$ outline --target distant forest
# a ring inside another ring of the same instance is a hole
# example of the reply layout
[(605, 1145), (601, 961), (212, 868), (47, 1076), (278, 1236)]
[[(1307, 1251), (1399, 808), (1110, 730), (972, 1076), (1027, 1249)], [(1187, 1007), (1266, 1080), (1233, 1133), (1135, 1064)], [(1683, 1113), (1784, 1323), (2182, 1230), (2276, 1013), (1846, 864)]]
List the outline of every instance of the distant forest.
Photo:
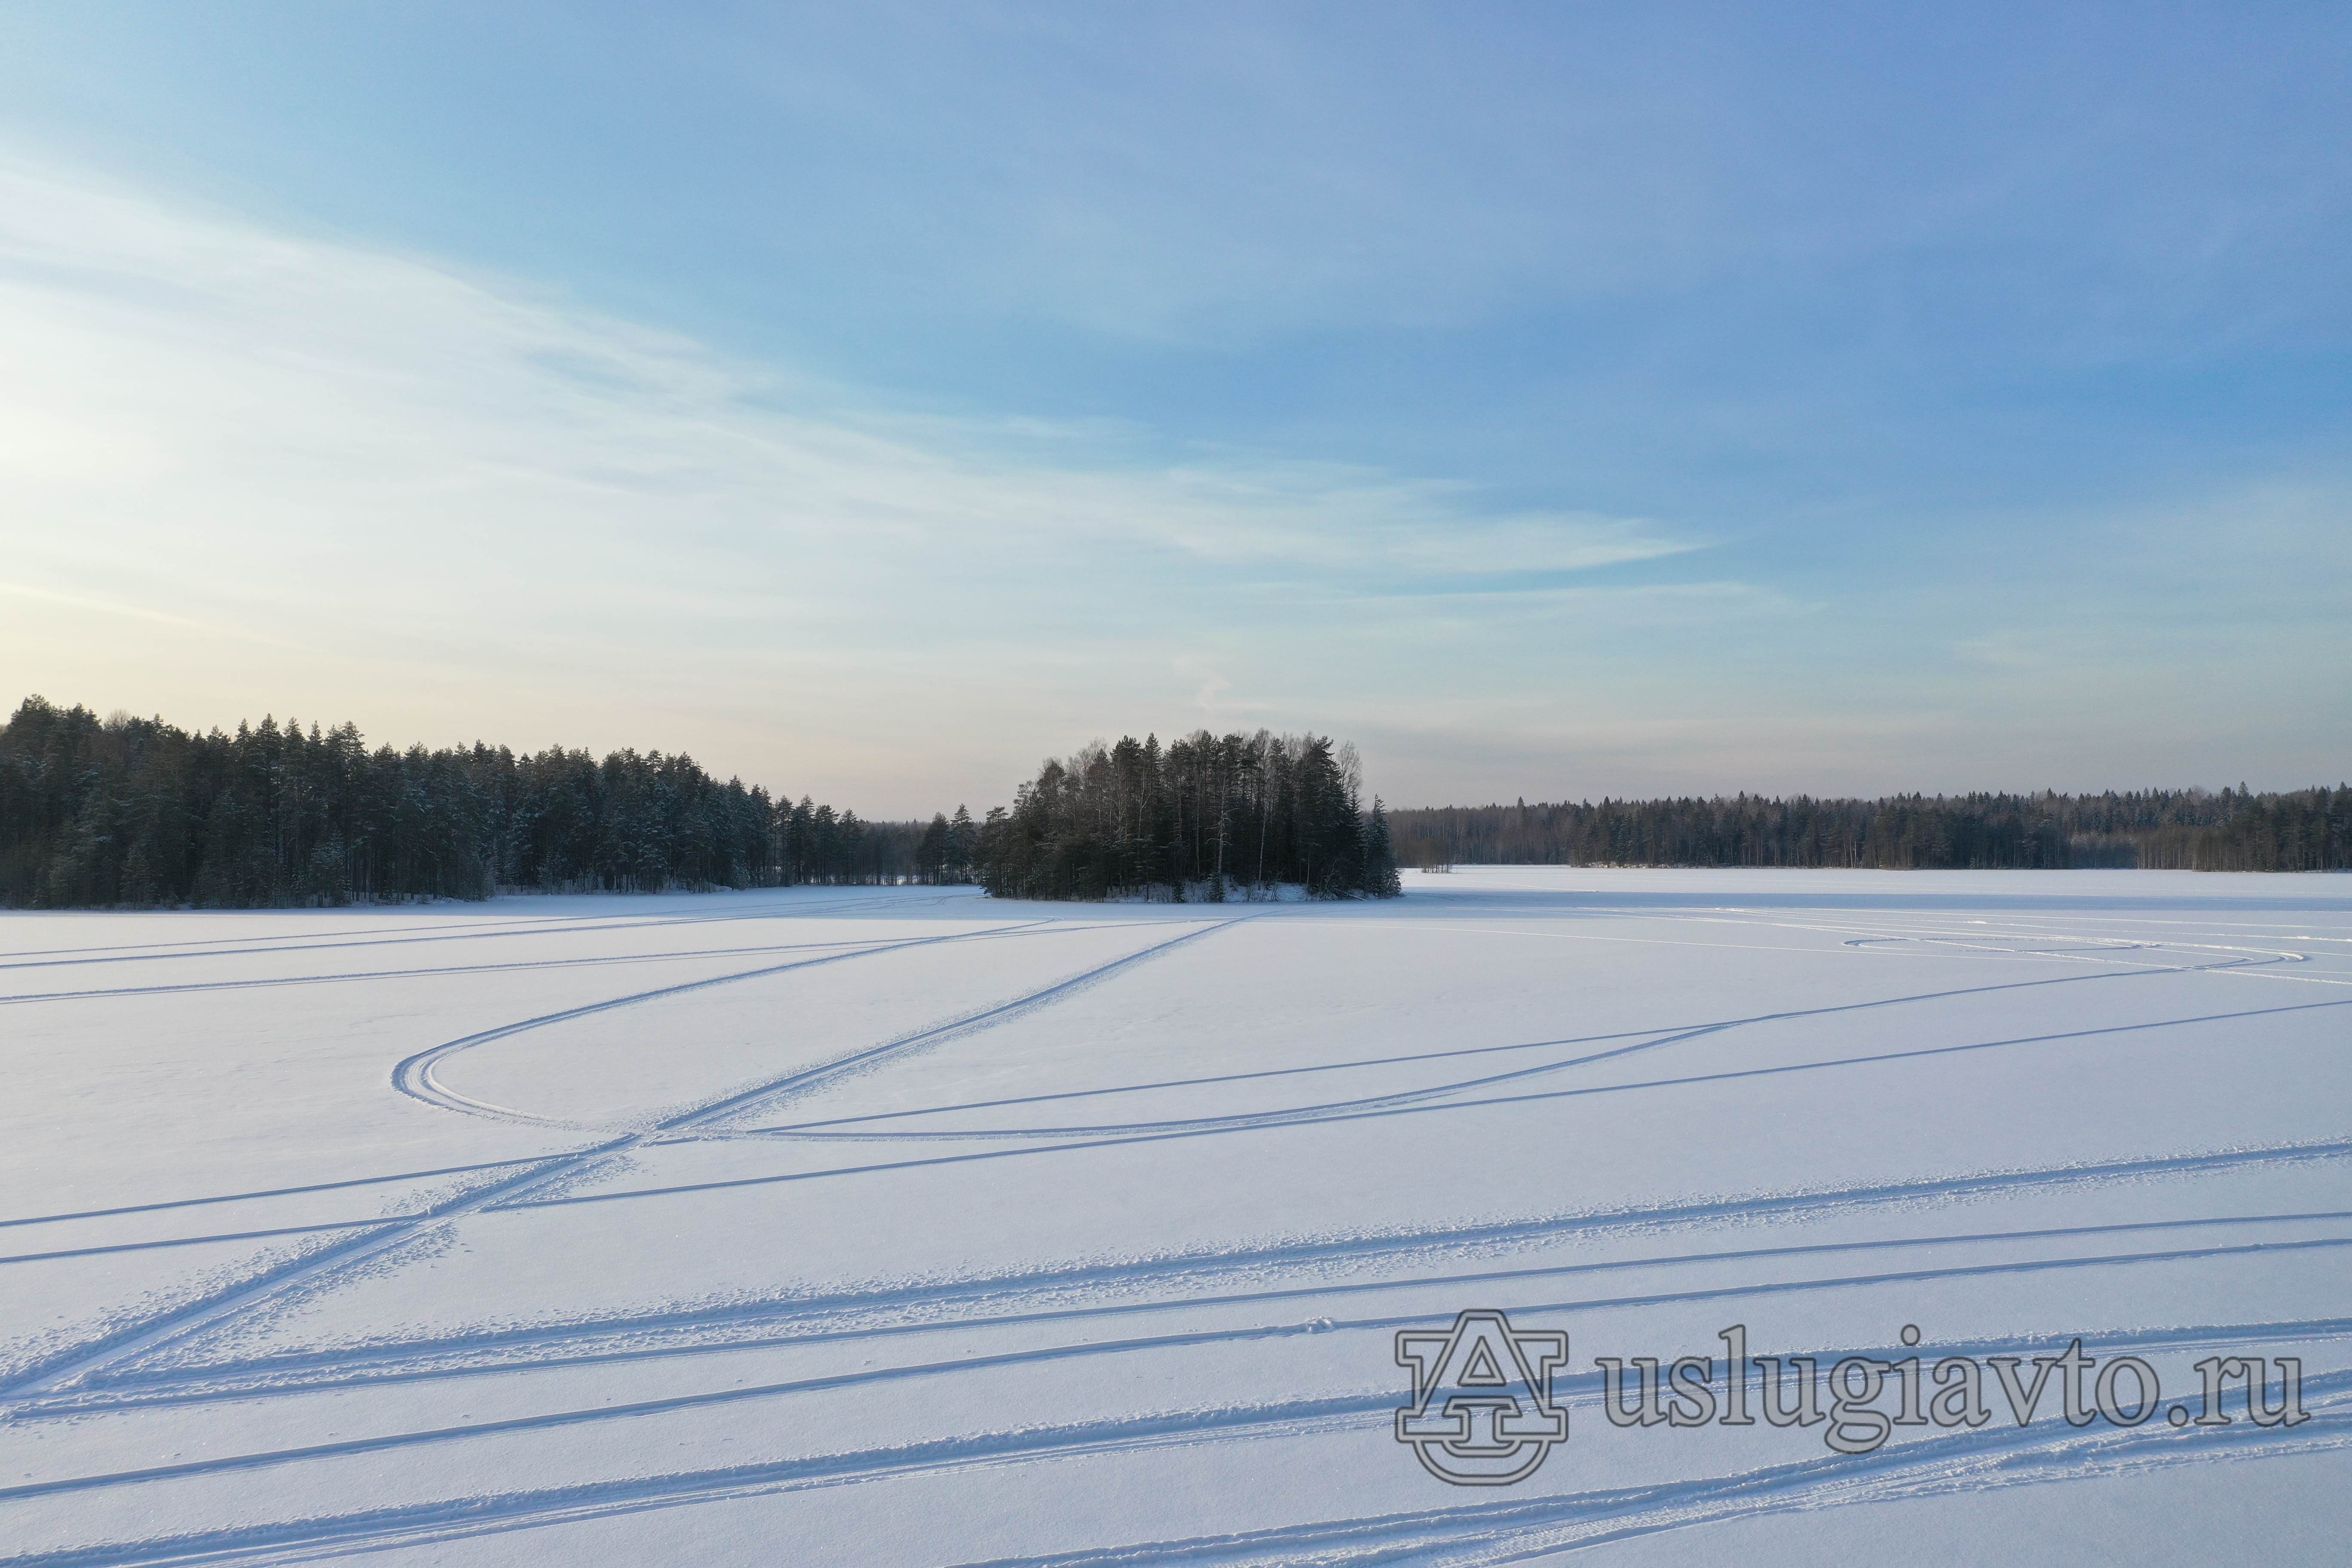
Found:
[(1391, 818), (1398, 856), (1407, 865), (1495, 864), (1912, 868), (2109, 868), (2283, 871), (2352, 869), (2352, 786), (2277, 794), (2164, 790), (2088, 795), (1982, 794), (1951, 796), (1905, 795), (1871, 800), (1740, 796), (1399, 810)]
[(501, 888), (556, 890), (741, 888), (940, 878), (954, 849), (955, 824), (873, 824), (804, 798), (797, 804), (708, 774), (688, 756), (621, 750), (602, 758), (558, 748), (521, 756), (504, 747), (369, 749), (353, 725), (306, 730), (290, 720), (197, 735), (162, 721), (59, 708), (32, 697), (0, 729), (0, 905), (280, 907), (428, 897), (482, 898)]
[(1262, 729), (1254, 735), (1195, 733), (1161, 747), (1156, 737), (1089, 746), (1065, 761), (1049, 761), (1019, 790), (1012, 808), (992, 808), (979, 828), (973, 870), (983, 888), (999, 896), (1041, 899), (1170, 898), (1212, 900), (1265, 895), (1287, 883), (1318, 897), (1392, 897), (1399, 889), (1387, 816), (1379, 799), (1364, 810), (1356, 752), (1320, 735), (1276, 736)]
[(2138, 868), (2213, 870), (2352, 870), (2352, 785), (2262, 795), (2240, 790), (1891, 797), (1872, 801), (1749, 796), (1386, 810), (1377, 798), (1366, 809), (1354, 751), (1318, 735), (1211, 734), (1094, 746), (1043, 766), (1009, 807), (891, 824), (712, 777), (687, 755), (490, 747), (369, 749), (356, 729), (275, 721), (195, 734), (160, 721), (59, 708), (34, 696), (0, 726), (0, 906), (273, 907), (438, 897), (478, 899), (500, 889), (636, 891), (910, 881), (977, 882), (999, 896), (1055, 899), (1256, 897), (1290, 884), (1318, 897), (1393, 896), (1397, 865), (1522, 864), (1921, 868)]

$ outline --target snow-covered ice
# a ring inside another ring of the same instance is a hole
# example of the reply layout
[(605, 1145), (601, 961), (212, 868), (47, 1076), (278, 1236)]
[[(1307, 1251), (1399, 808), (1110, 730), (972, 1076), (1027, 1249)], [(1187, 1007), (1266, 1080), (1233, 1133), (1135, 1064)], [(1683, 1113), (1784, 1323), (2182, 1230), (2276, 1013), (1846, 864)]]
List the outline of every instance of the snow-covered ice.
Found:
[[(2352, 1521), (2352, 878), (2152, 873), (1649, 872), (1495, 868), (1417, 876), (1393, 904), (1035, 905), (911, 887), (297, 912), (0, 915), (0, 1563), (310, 1561), (356, 1552), (390, 1563), (1506, 1561), (1573, 1551), (1630, 1562), (2073, 1561), (2111, 1551), (2166, 1563), (2336, 1557)], [(2212, 1354), (2300, 1357), (2306, 1422), (2291, 1427), (2105, 1425), (1903, 1429), (1873, 1454), (1833, 1452), (1818, 1428), (1617, 1427), (1602, 1417), (1595, 1357), (1716, 1355), (1734, 1322), (1759, 1354), (1906, 1356), (1898, 1331), (1917, 1324), (1923, 1355), (2138, 1354), (2183, 1396)], [(1514, 1487), (1447, 1486), (1396, 1439), (1399, 1329), (1444, 1329), (1466, 1307), (1569, 1333), (1569, 1439)]]

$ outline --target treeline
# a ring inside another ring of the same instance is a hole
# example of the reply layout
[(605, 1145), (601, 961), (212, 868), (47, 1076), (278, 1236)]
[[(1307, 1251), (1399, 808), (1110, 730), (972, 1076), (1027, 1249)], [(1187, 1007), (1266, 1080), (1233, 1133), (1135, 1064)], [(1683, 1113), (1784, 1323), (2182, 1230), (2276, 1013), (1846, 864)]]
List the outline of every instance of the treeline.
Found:
[(1399, 887), (1386, 813), (1378, 799), (1365, 811), (1355, 752), (1321, 736), (1214, 735), (1204, 730), (1161, 747), (1156, 737), (1089, 746), (1066, 761), (1049, 761), (1019, 790), (1012, 808), (993, 807), (978, 828), (973, 871), (985, 889), (999, 896), (1039, 899), (1166, 898), (1212, 900), (1267, 895), (1286, 883), (1317, 897), (1394, 896)]
[(2257, 795), (2244, 789), (2113, 792), (2092, 795), (1979, 794), (1954, 796), (1900, 795), (1871, 800), (1739, 796), (1399, 810), (1391, 818), (1399, 858), (1411, 865), (1496, 864), (1914, 868), (2102, 868), (2283, 871), (2352, 869), (2352, 787)]
[(807, 882), (870, 883), (942, 874), (944, 851), (919, 864), (933, 837), (914, 824), (873, 824), (803, 798), (797, 805), (732, 779), (719, 784), (687, 756), (621, 750), (602, 758), (558, 748), (521, 756), (504, 747), (369, 749), (353, 725), (306, 730), (290, 720), (196, 735), (159, 721), (59, 708), (34, 696), (0, 728), (0, 905), (279, 907), (428, 897), (478, 899), (502, 888), (570, 891), (772, 887)]

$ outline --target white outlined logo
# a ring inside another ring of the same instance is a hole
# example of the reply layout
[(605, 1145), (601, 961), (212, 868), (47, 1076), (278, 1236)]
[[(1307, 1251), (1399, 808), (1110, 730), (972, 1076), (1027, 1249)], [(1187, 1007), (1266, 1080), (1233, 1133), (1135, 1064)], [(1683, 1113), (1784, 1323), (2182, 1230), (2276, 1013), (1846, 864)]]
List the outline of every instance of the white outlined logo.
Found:
[(1440, 1480), (1465, 1486), (1509, 1486), (1534, 1473), (1552, 1447), (1568, 1437), (1568, 1414), (1552, 1400), (1552, 1377), (1569, 1357), (1568, 1335), (1560, 1331), (1515, 1330), (1500, 1310), (1468, 1310), (1459, 1312), (1449, 1331), (1400, 1330), (1395, 1336), (1395, 1361), (1412, 1370), (1412, 1403), (1396, 1410), (1396, 1440), (1412, 1447), (1424, 1468)]

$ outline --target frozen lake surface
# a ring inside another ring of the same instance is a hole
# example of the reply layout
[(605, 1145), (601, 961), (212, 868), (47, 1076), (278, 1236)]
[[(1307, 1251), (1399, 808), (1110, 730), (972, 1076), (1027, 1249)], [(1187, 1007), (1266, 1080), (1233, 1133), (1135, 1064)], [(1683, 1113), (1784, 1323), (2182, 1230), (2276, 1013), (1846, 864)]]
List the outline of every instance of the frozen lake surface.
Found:
[[(2148, 873), (1775, 873), (1490, 868), (1406, 878), (1407, 897), (1384, 905), (1037, 906), (909, 887), (314, 911), (0, 916), (0, 1563), (297, 1562), (355, 1553), (385, 1563), (1512, 1561), (1566, 1552), (1597, 1562), (2241, 1560), (2336, 1558), (2352, 1514), (2352, 877)], [(2297, 1359), (2305, 1422), (2217, 1426), (2067, 1424), (2050, 1393), (2032, 1426), (1900, 1426), (1870, 1452), (1839, 1452), (1815, 1426), (1612, 1425), (1595, 1358), (1706, 1356), (1727, 1400), (1724, 1331), (1738, 1323), (1754, 1355), (1909, 1357), (2137, 1356), (2160, 1375), (2168, 1410), (2213, 1356)], [(1397, 1333), (1444, 1334), (1467, 1308), (1570, 1337), (1553, 1390), (1570, 1434), (1514, 1486), (1447, 1485), (1397, 1435), (1414, 1392)]]

